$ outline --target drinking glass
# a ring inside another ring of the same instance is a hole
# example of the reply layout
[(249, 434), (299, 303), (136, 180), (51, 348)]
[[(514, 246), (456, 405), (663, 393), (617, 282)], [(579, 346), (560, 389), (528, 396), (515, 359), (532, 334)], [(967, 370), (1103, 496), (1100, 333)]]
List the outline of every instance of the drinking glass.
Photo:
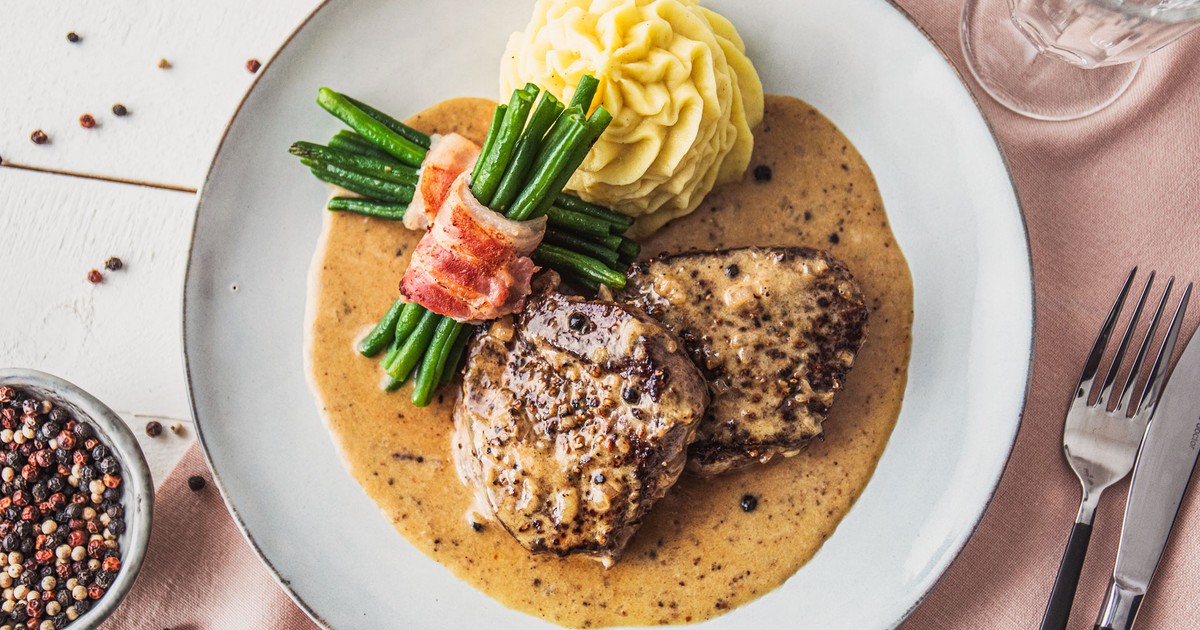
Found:
[(1114, 102), (1131, 84), (1143, 58), (1200, 25), (1200, 0), (966, 0), (959, 29), (962, 47), (971, 72), (990, 96), (1014, 112), (1042, 120), (1070, 120), (1087, 116)]

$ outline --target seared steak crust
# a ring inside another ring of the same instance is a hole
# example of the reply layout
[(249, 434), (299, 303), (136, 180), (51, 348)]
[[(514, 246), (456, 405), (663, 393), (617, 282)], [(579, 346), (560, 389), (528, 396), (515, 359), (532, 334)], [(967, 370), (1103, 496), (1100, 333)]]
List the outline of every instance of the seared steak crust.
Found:
[(617, 303), (585, 300), (552, 293), (537, 297), (523, 313), (491, 322), (472, 342), (461, 393), (455, 408), (454, 453), (461, 477), (477, 491), (477, 503), (530, 551), (591, 556), (610, 566), (639, 525), (643, 515), (677, 481), (708, 398), (704, 380), (673, 334), (638, 309)]
[(712, 398), (690, 452), (688, 471), (707, 476), (798, 453), (809, 440), (821, 435), (822, 425), (863, 341), (869, 316), (860, 289), (846, 267), (826, 252), (804, 248), (747, 248), (710, 252), (692, 252), (667, 256), (634, 265), (620, 298), (639, 307), (677, 334), (707, 379)]

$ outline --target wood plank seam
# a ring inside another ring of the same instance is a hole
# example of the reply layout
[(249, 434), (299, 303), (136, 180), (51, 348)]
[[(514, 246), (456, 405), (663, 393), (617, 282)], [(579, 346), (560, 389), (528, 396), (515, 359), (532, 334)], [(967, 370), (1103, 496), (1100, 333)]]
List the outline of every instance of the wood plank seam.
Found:
[(120, 184), (140, 186), (150, 188), (195, 194), (198, 190), (190, 187), (154, 182), (150, 182), (84, 173), (4, 162), (0, 167), (5, 167), (42, 173), (102, 181)]

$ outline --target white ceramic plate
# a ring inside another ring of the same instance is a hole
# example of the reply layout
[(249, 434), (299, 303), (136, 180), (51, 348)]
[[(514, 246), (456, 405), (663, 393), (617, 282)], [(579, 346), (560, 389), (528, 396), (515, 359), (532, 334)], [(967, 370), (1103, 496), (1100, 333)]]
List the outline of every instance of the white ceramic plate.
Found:
[[(266, 69), (230, 125), (203, 190), (186, 282), (184, 330), (191, 398), (199, 434), (220, 487), (240, 526), (290, 593), (316, 620), (335, 628), (448, 627), (538, 628), (549, 625), (501, 606), (407, 544), (344, 469), (306, 385), (303, 356), (307, 272), (319, 232), (325, 189), (284, 151), (295, 138), (328, 138), (340, 125), (313, 104), (318, 87), (327, 84), (401, 115), (455, 95), (496, 96), (498, 59), (509, 33), (524, 26), (531, 2), (355, 0), (330, 3), (313, 16)], [(702, 625), (709, 628), (878, 628), (895, 626), (918, 604), (970, 537), (995, 488), (1016, 434), (1026, 390), (1033, 325), (1031, 273), (1022, 217), (1002, 154), (960, 76), (908, 17), (883, 0), (711, 2), (740, 28), (768, 92), (797, 95), (814, 104), (848, 135), (874, 170), (895, 234), (910, 263), (916, 289), (912, 361), (902, 415), (872, 481), (838, 529), (811, 562), (777, 591)]]

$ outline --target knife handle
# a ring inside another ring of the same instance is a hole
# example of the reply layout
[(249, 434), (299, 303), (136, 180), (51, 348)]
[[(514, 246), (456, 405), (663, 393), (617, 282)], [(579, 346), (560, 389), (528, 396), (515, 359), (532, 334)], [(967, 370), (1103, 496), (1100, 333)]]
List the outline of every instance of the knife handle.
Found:
[(1042, 630), (1060, 630), (1065, 628), (1069, 617), (1089, 543), (1092, 530), (1090, 518), (1085, 522), (1076, 522), (1073, 526), (1043, 618), (1041, 626)]
[(1095, 630), (1128, 630), (1132, 628), (1136, 615), (1144, 594), (1121, 586), (1114, 580), (1110, 580), (1101, 611), (1095, 625)]

